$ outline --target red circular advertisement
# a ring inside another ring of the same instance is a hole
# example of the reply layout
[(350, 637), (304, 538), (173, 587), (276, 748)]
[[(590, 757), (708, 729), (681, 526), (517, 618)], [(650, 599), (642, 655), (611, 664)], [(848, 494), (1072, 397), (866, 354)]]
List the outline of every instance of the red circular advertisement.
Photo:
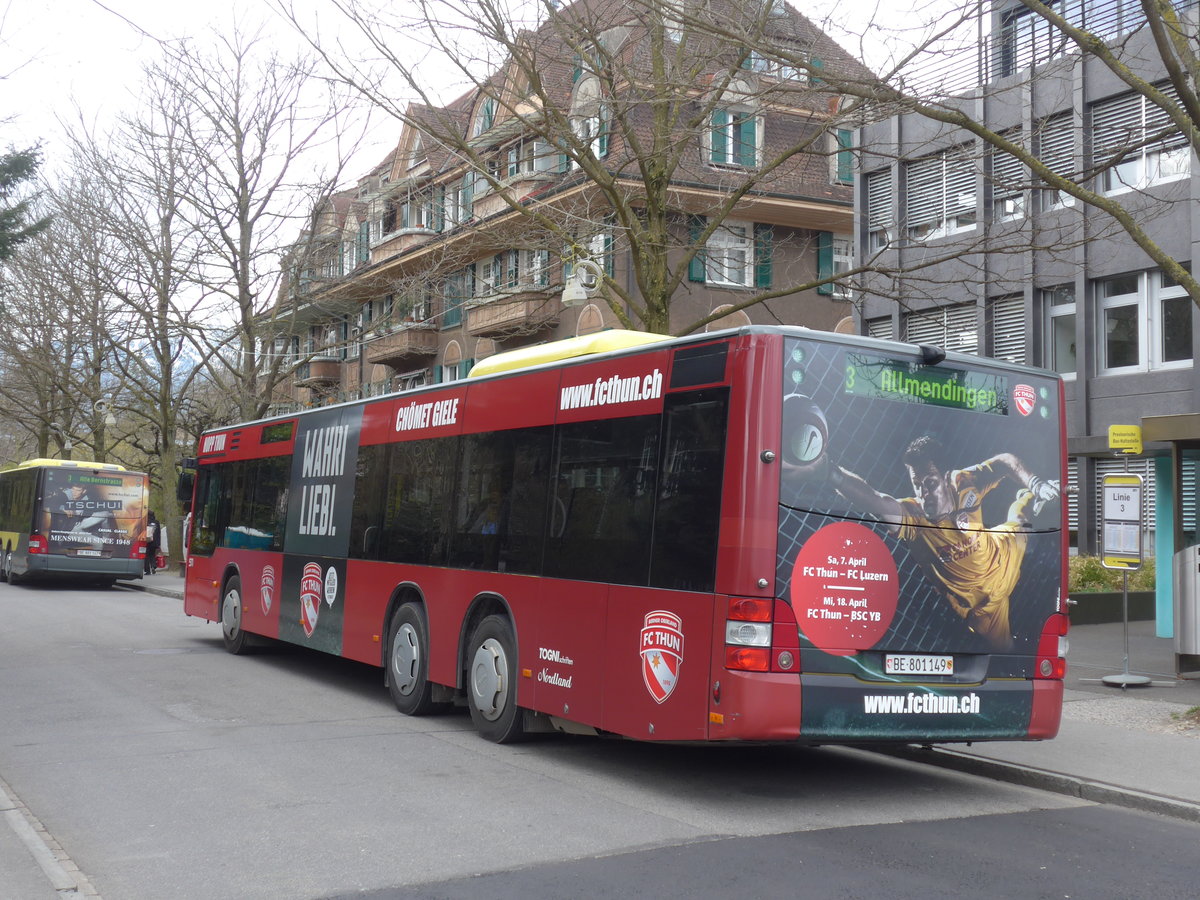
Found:
[(898, 579), (895, 561), (884, 540), (869, 528), (853, 522), (838, 522), (821, 528), (806, 541), (797, 556), (791, 577), (790, 598), (801, 631), (819, 649), (832, 655), (848, 656), (873, 646), (889, 628), (895, 616), (898, 599)]

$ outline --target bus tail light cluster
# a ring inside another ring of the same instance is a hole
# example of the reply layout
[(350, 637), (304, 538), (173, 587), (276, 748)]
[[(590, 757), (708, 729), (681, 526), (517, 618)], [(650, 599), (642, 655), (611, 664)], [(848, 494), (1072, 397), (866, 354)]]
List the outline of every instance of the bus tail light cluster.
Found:
[(765, 672), (772, 671), (799, 672), (798, 633), (794, 617), (786, 603), (770, 598), (744, 598), (730, 597), (725, 630), (725, 668), (732, 670)]
[(1060, 613), (1056, 613), (1048, 618), (1042, 630), (1038, 646), (1034, 678), (1063, 680), (1066, 672), (1066, 656), (1069, 644), (1067, 636), (1069, 625), (1069, 617)]
[(145, 540), (139, 540), (134, 542), (131, 551), (131, 558), (136, 559), (146, 559), (148, 545)]
[(35, 533), (30, 535), (27, 546), (27, 553), (31, 555), (38, 555), (48, 553), (48, 541), (44, 536)]

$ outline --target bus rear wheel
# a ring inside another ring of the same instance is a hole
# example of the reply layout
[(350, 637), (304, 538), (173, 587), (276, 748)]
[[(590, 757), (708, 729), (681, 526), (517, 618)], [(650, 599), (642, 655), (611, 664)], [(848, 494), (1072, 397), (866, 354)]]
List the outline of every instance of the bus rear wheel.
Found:
[(468, 704), (473, 723), (481, 737), (496, 743), (506, 743), (518, 740), (523, 736), (522, 715), (516, 703), (516, 644), (511, 625), (507, 618), (493, 614), (482, 620), (473, 635), (468, 656)]
[(397, 610), (390, 623), (388, 643), (388, 685), (391, 696), (398, 710), (406, 715), (419, 716), (428, 714), (437, 707), (432, 698), (433, 684), (428, 680), (429, 658), (428, 628), (422, 608), (415, 603), (405, 603)]
[(221, 621), (222, 633), (225, 649), (235, 655), (245, 652), (248, 646), (248, 636), (242, 628), (242, 602), (239, 576), (233, 576), (226, 582), (221, 603)]
[(14, 585), (18, 584), (19, 580), (13, 569), (13, 555), (10, 549), (5, 552), (3, 563), (3, 580), (9, 584)]

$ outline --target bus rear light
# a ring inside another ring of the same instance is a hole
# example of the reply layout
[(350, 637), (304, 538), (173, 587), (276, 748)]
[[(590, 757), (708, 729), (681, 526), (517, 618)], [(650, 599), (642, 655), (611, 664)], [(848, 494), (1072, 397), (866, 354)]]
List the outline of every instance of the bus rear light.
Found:
[(769, 648), (761, 647), (753, 647), (731, 646), (726, 645), (726, 669), (745, 671), (769, 671), (770, 653)]
[(27, 553), (31, 555), (38, 555), (48, 553), (48, 543), (45, 537), (38, 534), (31, 534), (28, 540), (27, 549)]
[(744, 646), (767, 647), (771, 646), (772, 628), (770, 622), (764, 623), (727, 620), (726, 625), (726, 643), (730, 645)]
[(730, 598), (728, 616), (729, 620), (770, 623), (772, 619), (773, 599), (767, 598)]
[(1059, 612), (1048, 618), (1043, 628), (1039, 642), (1034, 676), (1038, 678), (1060, 680), (1064, 678), (1066, 673), (1066, 656), (1069, 644), (1067, 636), (1069, 625), (1069, 618)]
[(148, 543), (144, 540), (140, 540), (135, 542), (134, 541), (131, 558), (145, 559), (147, 552)]

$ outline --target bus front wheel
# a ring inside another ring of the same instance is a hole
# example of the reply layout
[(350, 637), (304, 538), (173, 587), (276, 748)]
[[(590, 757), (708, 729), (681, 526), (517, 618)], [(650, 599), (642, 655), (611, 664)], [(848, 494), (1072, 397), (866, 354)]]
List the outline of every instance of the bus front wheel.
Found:
[(437, 707), (432, 698), (433, 685), (428, 679), (429, 655), (428, 628), (422, 608), (418, 604), (406, 603), (397, 610), (390, 623), (388, 643), (388, 685), (391, 696), (398, 710), (406, 715), (419, 716), (428, 714)]
[(474, 725), (481, 736), (496, 743), (506, 743), (520, 739), (523, 734), (521, 713), (516, 704), (516, 645), (511, 625), (505, 616), (491, 615), (482, 620), (473, 635), (468, 656), (468, 704)]
[(239, 576), (233, 576), (226, 582), (221, 603), (221, 618), (222, 636), (226, 650), (234, 655), (244, 653), (248, 645), (248, 636), (242, 628), (242, 602)]

